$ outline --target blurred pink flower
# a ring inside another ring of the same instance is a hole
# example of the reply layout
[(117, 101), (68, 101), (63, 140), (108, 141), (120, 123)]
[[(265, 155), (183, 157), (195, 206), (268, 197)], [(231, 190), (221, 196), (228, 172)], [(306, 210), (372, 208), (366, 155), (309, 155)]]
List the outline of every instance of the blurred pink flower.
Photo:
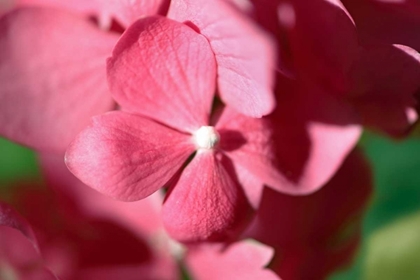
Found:
[(39, 247), (34, 234), (29, 223), (10, 206), (4, 202), (0, 202), (0, 279), (43, 280), (58, 279), (44, 264)]
[[(62, 279), (138, 279), (140, 274), (142, 279), (177, 279), (178, 271), (176, 263), (169, 251), (168, 240), (163, 233), (158, 218), (161, 200), (154, 196), (140, 202), (129, 204), (108, 199), (83, 185), (70, 174), (58, 157), (44, 155), (42, 161), (47, 180), (54, 191), (32, 186), (16, 186), (11, 194), (13, 203), (29, 221), (34, 229), (39, 245), (39, 249), (44, 259), (42, 263)], [(15, 255), (15, 259), (6, 258), (6, 262), (12, 260), (12, 264), (25, 262), (25, 252), (29, 251), (30, 247), (21, 249), (16, 238), (12, 239), (8, 238), (9, 246), (0, 248), (0, 253), (9, 252)], [(14, 266), (18, 273), (26, 268)]]
[(373, 185), (370, 167), (360, 150), (354, 150), (347, 158), (334, 176), (322, 189), (315, 193), (307, 196), (294, 197), (275, 192), (267, 187), (264, 192), (261, 206), (253, 223), (248, 229), (244, 236), (253, 238), (275, 249), (275, 255), (269, 267), (284, 279), (325, 279), (332, 272), (342, 267), (351, 261), (359, 245), (361, 234), (361, 224), (364, 211), (371, 194)]
[[(352, 17), (339, 0), (315, 0), (310, 2), (302, 0), (268, 0), (264, 1), (255, 1), (255, 14), (259, 22), (276, 36), (279, 46), (280, 58), (279, 65), (280, 71), (294, 78), (299, 84), (303, 84), (309, 97), (321, 91), (332, 96), (330, 98), (336, 105), (327, 107), (321, 102), (324, 111), (339, 112), (339, 120), (346, 111), (348, 123), (335, 123), (332, 118), (330, 124), (347, 125), (351, 124), (364, 125), (382, 131), (393, 137), (398, 137), (406, 135), (410, 127), (417, 119), (415, 94), (420, 86), (420, 55), (413, 49), (407, 46), (401, 45), (402, 41), (384, 42), (372, 40), (366, 40), (364, 29), (354, 22)], [(362, 1), (353, 1), (356, 7)], [(356, 144), (348, 142), (352, 146)], [(385, 33), (390, 30), (384, 29)]]

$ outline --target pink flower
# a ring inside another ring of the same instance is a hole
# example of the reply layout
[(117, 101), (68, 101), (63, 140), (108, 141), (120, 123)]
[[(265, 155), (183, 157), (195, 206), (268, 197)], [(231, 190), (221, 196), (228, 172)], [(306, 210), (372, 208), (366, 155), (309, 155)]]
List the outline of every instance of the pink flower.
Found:
[(262, 116), (272, 111), (275, 105), (272, 88), (274, 82), (273, 67), (275, 56), (273, 45), (266, 35), (242, 14), (223, 0), (208, 1), (160, 0), (136, 1), (103, 1), (17, 0), (15, 9), (0, 18), (0, 84), (0, 133), (7, 138), (42, 151), (62, 153), (77, 133), (87, 125), (90, 117), (113, 109), (115, 105), (109, 93), (105, 76), (105, 58), (109, 56), (120, 34), (135, 20), (148, 15), (165, 14), (170, 18), (183, 22), (198, 29), (210, 42), (217, 61), (219, 90), (223, 100), (243, 113), (253, 116)]
[(94, 118), (92, 124), (80, 134), (70, 146), (66, 155), (66, 162), (71, 172), (88, 185), (115, 198), (128, 201), (138, 200), (146, 197), (164, 186), (170, 187), (162, 210), (164, 223), (171, 236), (181, 241), (213, 240), (235, 235), (249, 216), (249, 206), (240, 183), (248, 190), (254, 186), (244, 178), (248, 173), (271, 182), (276, 186), (281, 185), (282, 176), (271, 165), (270, 132), (264, 121), (243, 116), (227, 106), (218, 114), (210, 114), (216, 87), (215, 83), (217, 66), (212, 49), (206, 38), (188, 26), (162, 17), (149, 17), (136, 22), (123, 34), (108, 62), (108, 76), (111, 90), (122, 111), (111, 112)]
[(244, 235), (255, 239), (275, 249), (275, 255), (269, 267), (284, 279), (324, 279), (332, 272), (347, 264), (352, 260), (360, 242), (361, 234), (361, 218), (371, 194), (373, 185), (370, 167), (360, 150), (354, 150), (347, 158), (332, 179), (319, 191), (311, 195), (294, 197), (275, 192), (269, 188), (265, 189), (260, 208), (253, 223)]
[[(294, 0), (290, 1), (270, 0), (266, 6), (255, 0), (256, 14), (263, 25), (275, 34), (279, 43), (281, 57), (279, 67), (282, 72), (287, 73), (305, 87), (309, 95), (314, 95), (313, 91), (322, 91), (336, 101), (334, 107), (328, 107), (329, 111), (338, 113), (337, 119), (344, 117), (350, 120), (345, 124), (358, 124), (370, 127), (386, 133), (391, 136), (396, 137), (404, 136), (418, 117), (415, 111), (416, 101), (414, 95), (420, 85), (420, 56), (415, 50), (403, 45), (395, 45), (401, 41), (396, 41), (392, 44), (369, 40), (359, 34), (363, 32), (339, 0), (316, 0), (312, 1)], [(347, 112), (345, 117), (343, 112)]]
[[(161, 279), (173, 280), (178, 278), (178, 268), (169, 251), (168, 240), (165, 236), (157, 219), (161, 202), (159, 198), (154, 196), (140, 202), (129, 204), (111, 200), (84, 186), (69, 173), (58, 156), (48, 156), (42, 155), (42, 167), (47, 177), (48, 187), (54, 189), (44, 189), (39, 186), (15, 186), (10, 194), (12, 201), (30, 223), (36, 234), (30, 235), (32, 231), (26, 221), (27, 228), (20, 228), (37, 247), (38, 255), (36, 259), (32, 256), (33, 245), (28, 247), (28, 242), (20, 244), (16, 235), (5, 235), (8, 239), (1, 238), (0, 243), (9, 241), (4, 246), (0, 246), (0, 255), (7, 253), (4, 260), (11, 265), (15, 273), (22, 273), (29, 270), (28, 261), (44, 265), (62, 279), (88, 280), (92, 279), (137, 279), (141, 274), (143, 279)], [(40, 277), (36, 279), (49, 279)], [(43, 259), (39, 256), (42, 252)], [(5, 231), (0, 230), (0, 234)]]

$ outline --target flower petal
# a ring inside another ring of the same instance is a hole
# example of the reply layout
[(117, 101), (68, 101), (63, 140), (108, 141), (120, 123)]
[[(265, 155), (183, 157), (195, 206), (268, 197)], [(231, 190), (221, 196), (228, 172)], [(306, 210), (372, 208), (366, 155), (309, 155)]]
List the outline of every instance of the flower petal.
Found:
[[(346, 76), (353, 62), (357, 55), (358, 47), (358, 39), (354, 22), (339, 0), (316, 0), (312, 1), (296, 0), (293, 4), (289, 4), (294, 14), (294, 24), (288, 28), (288, 42), (293, 58), (295, 70), (302, 76), (305, 76), (311, 79), (315, 79), (324, 86), (339, 91), (345, 91), (349, 85)], [(280, 4), (278, 12), (280, 23), (282, 20), (282, 14), (281, 9), (286, 7)]]
[(160, 211), (163, 200), (163, 196), (159, 191), (140, 201), (129, 203), (113, 199), (107, 196), (101, 194), (84, 184), (79, 180), (69, 171), (64, 163), (64, 156), (58, 156), (54, 154), (46, 154), (44, 153), (39, 155), (39, 160), (44, 176), (49, 187), (56, 193), (60, 194), (63, 199), (68, 200), (77, 201), (77, 205), (85, 215), (95, 219), (103, 219), (110, 220), (127, 228), (131, 228), (141, 236), (156, 235), (163, 228), (160, 218)]
[(334, 174), (348, 154), (356, 144), (362, 131), (357, 114), (350, 105), (316, 86), (312, 85), (306, 85), (293, 81), (282, 79), (282, 93), (279, 97), (279, 105), (274, 113), (269, 118), (272, 123), (274, 133), (273, 140), (276, 146), (276, 158), (279, 170), (287, 177), (289, 183), (284, 185), (275, 184), (269, 185), (282, 192), (293, 194), (306, 194), (316, 191), (326, 183)]
[(343, 0), (342, 1), (354, 19), (357, 25), (358, 32), (363, 41), (377, 41), (392, 44), (396, 43), (406, 45), (420, 51), (420, 40), (418, 35), (418, 31), (420, 27), (420, 6), (418, 0), (408, 1), (409, 0), (399, 1)]
[(15, 10), (0, 19), (0, 94), (0, 133), (13, 140), (40, 150), (57, 151), (63, 152), (75, 135), (86, 125), (91, 116), (109, 110), (114, 104), (108, 91), (105, 74), (105, 58), (110, 51), (117, 37), (100, 31), (90, 23), (71, 14), (54, 9), (36, 8), (29, 8)]
[[(216, 127), (220, 135), (220, 148), (232, 161), (238, 174), (241, 174), (240, 178), (252, 181), (248, 182), (256, 184), (252, 193), (248, 189), (247, 193), (251, 195), (251, 201), (258, 202), (261, 193), (257, 193), (257, 188), (260, 192), (263, 189), (257, 187), (263, 184), (274, 185), (288, 185), (287, 180), (277, 167), (273, 140), (273, 136), (271, 124), (268, 119), (260, 119), (248, 117), (241, 114), (226, 106), (216, 124)], [(247, 178), (243, 178), (243, 172), (240, 170), (243, 169), (250, 173)]]
[[(173, 184), (164, 203), (162, 211), (164, 225), (171, 237), (184, 242), (192, 242), (204, 240), (208, 240), (212, 241), (230, 238), (236, 235), (242, 230), (250, 215), (250, 208), (240, 187), (235, 178), (234, 172), (228, 159), (220, 154), (216, 155), (211, 151), (198, 151), (193, 159), (182, 172), (179, 179)], [(221, 155), (221, 159), (216, 158)]]
[(420, 87), (420, 56), (415, 50), (405, 46), (399, 45), (371, 45), (364, 48), (361, 52), (359, 59), (353, 68), (354, 81), (353, 96), (353, 101), (362, 115), (364, 124), (381, 130), (392, 136), (402, 136), (408, 133), (410, 127), (416, 120), (418, 116), (411, 117), (407, 112), (415, 110), (416, 104), (415, 94)]
[(261, 207), (253, 224), (245, 235), (275, 248), (276, 252), (275, 261), (270, 266), (274, 271), (286, 279), (325, 279), (328, 274), (340, 267), (349, 263), (356, 251), (361, 235), (362, 214), (369, 200), (373, 188), (372, 176), (369, 164), (361, 151), (357, 149), (351, 152), (341, 167), (330, 181), (319, 191), (310, 195), (297, 197), (278, 193), (268, 188), (264, 192)]
[(167, 17), (189, 24), (193, 23), (209, 41), (217, 60), (218, 84), (221, 98), (226, 103), (245, 115), (256, 117), (260, 117), (269, 113), (275, 108), (275, 102), (273, 93), (275, 61), (276, 61), (274, 43), (244, 15), (225, 1), (219, 0), (208, 1), (204, 0), (172, 0)]
[(253, 240), (243, 240), (231, 244), (225, 249), (221, 249), (217, 246), (206, 244), (195, 250), (190, 250), (186, 258), (188, 268), (196, 279), (207, 280), (217, 279), (224, 280), (238, 279), (245, 280), (263, 279), (266, 280), (279, 280), (280, 278), (272, 271), (265, 268), (273, 256), (274, 252), (272, 248), (259, 243)]
[(112, 57), (108, 61), (108, 80), (115, 100), (121, 105), (122, 109), (152, 118), (182, 131), (193, 132), (209, 122), (209, 116), (215, 90), (216, 69), (214, 56), (206, 39), (186, 25), (161, 17), (149, 17), (136, 22), (125, 32), (114, 49)]
[(189, 136), (180, 133), (155, 122), (138, 116), (120, 112), (112, 112), (93, 118), (92, 124), (80, 133), (67, 150), (65, 161), (70, 171), (77, 177), (89, 186), (105, 194), (118, 199), (128, 201), (138, 200), (146, 197), (165, 185), (194, 151), (194, 145)]
[(0, 275), (6, 277), (10, 275), (11, 279), (33, 280), (38, 279), (44, 279), (49, 280), (58, 279), (51, 271), (44, 266), (37, 241), (30, 225), (24, 218), (11, 207), (5, 203), (0, 202)]
[(58, 8), (87, 15), (96, 15), (100, 21), (103, 21), (101, 25), (105, 27), (110, 24), (113, 17), (121, 24), (125, 27), (127, 27), (136, 20), (141, 17), (155, 15), (159, 13), (164, 13), (169, 5), (169, 0), (150, 0), (146, 1), (138, 0), (109, 0), (105, 1), (101, 0), (88, 0), (90, 1), (80, 0), (67, 1), (57, 0), (15, 0), (16, 5), (24, 7), (27, 6), (32, 6), (51, 7)]
[(38, 246), (35, 236), (29, 223), (9, 205), (0, 201), (0, 226), (3, 226), (13, 228), (17, 230), (25, 236), (32, 244), (36, 251), (40, 252)]

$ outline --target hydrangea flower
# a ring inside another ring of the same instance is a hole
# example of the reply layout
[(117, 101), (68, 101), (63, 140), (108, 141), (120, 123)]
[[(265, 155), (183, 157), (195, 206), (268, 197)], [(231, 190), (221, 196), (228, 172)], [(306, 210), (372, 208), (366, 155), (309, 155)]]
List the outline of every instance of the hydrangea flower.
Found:
[(108, 77), (111, 90), (122, 111), (111, 112), (94, 118), (92, 124), (78, 135), (66, 153), (66, 162), (71, 172), (88, 185), (115, 198), (128, 201), (138, 200), (146, 197), (164, 186), (170, 187), (162, 210), (164, 223), (171, 236), (181, 241), (214, 240), (234, 235), (248, 218), (250, 208), (240, 183), (251, 186), (243, 177), (249, 173), (281, 189), (282, 176), (271, 164), (270, 131), (263, 120), (247, 117), (226, 106), (221, 113), (210, 114), (216, 90), (216, 78), (217, 64), (211, 47), (206, 38), (187, 25), (161, 17), (148, 17), (133, 24), (122, 36), (108, 61)]
[(18, 0), (15, 4), (15, 8), (0, 19), (0, 83), (5, 86), (0, 87), (0, 134), (12, 140), (42, 151), (62, 153), (77, 133), (88, 124), (90, 117), (113, 109), (115, 105), (109, 93), (105, 76), (105, 58), (111, 54), (112, 49), (122, 32), (136, 19), (151, 15), (161, 14), (194, 27), (208, 39), (216, 56), (218, 71), (218, 82), (222, 99), (241, 112), (253, 116), (262, 116), (272, 111), (275, 104), (272, 89), (274, 78), (272, 70), (275, 59), (275, 52), (273, 44), (266, 35), (241, 13), (223, 0), (208, 1), (162, 0), (134, 1), (98, 1)]

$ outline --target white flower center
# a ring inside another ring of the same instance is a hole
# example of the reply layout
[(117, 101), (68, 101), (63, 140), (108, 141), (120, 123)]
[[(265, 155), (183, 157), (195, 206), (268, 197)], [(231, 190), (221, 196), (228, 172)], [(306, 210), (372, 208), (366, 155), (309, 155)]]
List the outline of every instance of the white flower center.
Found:
[(196, 131), (195, 131), (193, 135), (195, 144), (198, 150), (199, 149), (212, 149), (216, 147), (220, 140), (220, 136), (216, 129), (212, 126), (202, 126)]

